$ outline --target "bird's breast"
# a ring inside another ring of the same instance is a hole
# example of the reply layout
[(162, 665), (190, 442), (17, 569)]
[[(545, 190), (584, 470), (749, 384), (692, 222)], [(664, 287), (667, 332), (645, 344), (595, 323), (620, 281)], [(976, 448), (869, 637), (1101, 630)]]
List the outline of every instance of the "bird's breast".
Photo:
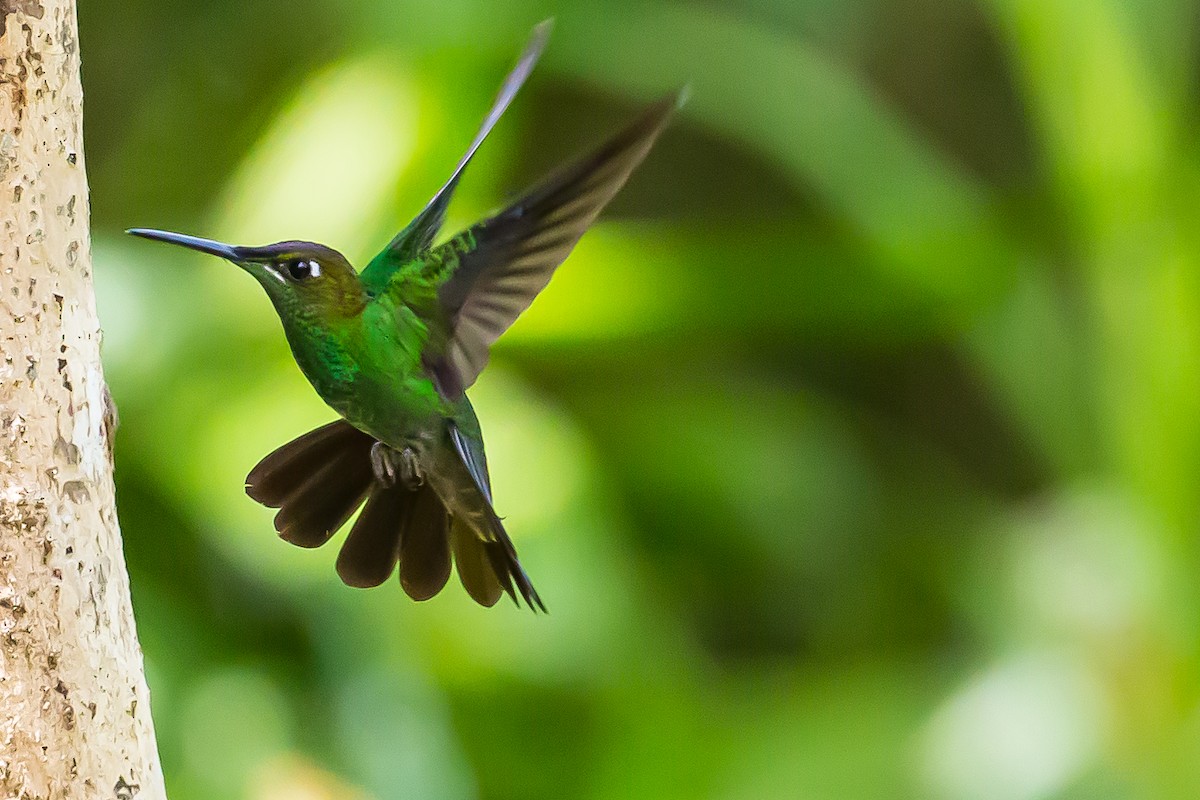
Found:
[(302, 372), (325, 402), (337, 409), (353, 397), (355, 385), (362, 371), (362, 366), (352, 351), (337, 337), (321, 330), (289, 331), (287, 337), (295, 359)]
[(385, 326), (373, 319), (361, 319), (361, 327), (344, 330), (310, 329), (288, 337), (297, 362), (312, 385), (326, 403), (357, 428), (394, 447), (412, 445), (440, 431), (444, 414), (443, 402), (421, 364), (419, 344), (409, 341), (395, 325)]

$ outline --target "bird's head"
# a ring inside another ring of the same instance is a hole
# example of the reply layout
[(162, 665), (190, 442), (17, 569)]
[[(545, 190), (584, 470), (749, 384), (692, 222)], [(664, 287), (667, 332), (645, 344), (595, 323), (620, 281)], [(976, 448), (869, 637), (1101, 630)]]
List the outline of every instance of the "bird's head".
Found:
[(302, 241), (286, 241), (257, 247), (235, 246), (216, 241), (172, 232), (141, 228), (128, 230), (130, 234), (153, 240), (165, 242), (227, 259), (251, 274), (263, 286), (282, 318), (298, 314), (326, 320), (353, 316), (361, 311), (367, 299), (357, 273), (342, 254), (322, 244)]

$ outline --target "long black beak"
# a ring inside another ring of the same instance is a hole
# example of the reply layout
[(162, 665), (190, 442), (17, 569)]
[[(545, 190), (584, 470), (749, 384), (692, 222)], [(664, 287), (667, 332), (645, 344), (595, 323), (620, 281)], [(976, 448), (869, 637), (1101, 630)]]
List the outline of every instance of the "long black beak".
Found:
[(160, 230), (139, 228), (133, 228), (125, 231), (129, 234), (148, 239), (177, 245), (204, 253), (218, 256), (236, 263), (243, 261), (247, 257), (246, 249), (230, 245), (213, 240)]

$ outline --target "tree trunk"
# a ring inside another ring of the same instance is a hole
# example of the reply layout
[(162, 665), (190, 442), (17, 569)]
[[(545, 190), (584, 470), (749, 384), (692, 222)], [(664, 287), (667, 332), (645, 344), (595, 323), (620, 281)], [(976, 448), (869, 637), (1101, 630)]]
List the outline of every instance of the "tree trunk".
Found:
[(100, 335), (92, 290), (87, 189), (82, 150), (79, 60), (74, 0), (0, 0), (0, 317), (0, 798), (165, 798), (114, 505), (111, 446), (115, 415), (104, 384), (99, 355)]

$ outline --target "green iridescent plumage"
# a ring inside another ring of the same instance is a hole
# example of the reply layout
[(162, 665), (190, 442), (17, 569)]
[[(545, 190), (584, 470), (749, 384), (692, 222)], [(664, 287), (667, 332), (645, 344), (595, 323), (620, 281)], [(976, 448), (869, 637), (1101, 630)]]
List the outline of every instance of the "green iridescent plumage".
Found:
[(266, 456), (247, 478), (247, 492), (259, 502), (280, 509), (274, 524), (282, 537), (305, 548), (322, 545), (366, 502), (338, 556), (338, 573), (347, 584), (366, 587), (380, 584), (398, 567), (405, 592), (418, 600), (433, 596), (445, 585), (453, 562), (468, 593), (479, 603), (492, 606), (503, 592), (544, 610), (493, 507), (483, 439), (477, 419), (465, 393), (487, 362), (490, 346), (544, 288), (556, 268), (649, 150), (681, 97), (670, 95), (588, 155), (551, 175), (501, 211), (435, 246), (448, 202), (467, 164), (516, 94), (542, 51), (549, 28), (543, 23), (505, 81), (478, 134), (448, 180), (417, 217), (359, 274), (337, 251), (312, 242), (288, 241), (262, 247), (241, 247), (157, 230), (135, 229), (130, 233), (225, 257), (254, 275), (273, 302), (298, 365), (323, 399), (343, 418), (303, 436)]

